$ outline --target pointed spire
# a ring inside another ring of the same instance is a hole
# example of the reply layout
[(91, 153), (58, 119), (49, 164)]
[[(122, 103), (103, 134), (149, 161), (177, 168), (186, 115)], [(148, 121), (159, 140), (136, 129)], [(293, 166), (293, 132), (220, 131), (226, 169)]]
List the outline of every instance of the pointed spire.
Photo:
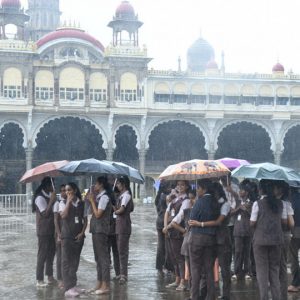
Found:
[(182, 71), (181, 64), (181, 58), (179, 55), (178, 60), (178, 72), (181, 72)]

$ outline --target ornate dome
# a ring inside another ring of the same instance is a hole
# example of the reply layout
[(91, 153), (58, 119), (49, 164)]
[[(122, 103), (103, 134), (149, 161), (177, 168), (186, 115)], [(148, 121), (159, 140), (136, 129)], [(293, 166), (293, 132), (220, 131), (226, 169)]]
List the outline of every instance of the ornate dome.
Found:
[(202, 72), (206, 70), (207, 65), (210, 61), (214, 60), (214, 56), (215, 56), (213, 47), (205, 40), (204, 39), (200, 37), (199, 39), (195, 41), (193, 45), (188, 49), (187, 55), (188, 69), (191, 71), (198, 72)]
[(284, 72), (285, 70), (283, 65), (278, 62), (278, 63), (273, 66), (272, 71), (273, 72)]
[(218, 65), (215, 60), (211, 60), (207, 63), (206, 68), (207, 69), (218, 69)]
[(129, 2), (130, 1), (122, 1), (122, 3), (117, 7), (116, 12), (116, 17), (119, 18), (123, 19), (134, 18), (135, 16), (135, 11), (133, 7)]
[(82, 30), (73, 28), (61, 28), (46, 35), (40, 39), (37, 43), (38, 48), (39, 48), (48, 43), (55, 40), (60, 39), (69, 39), (67, 38), (74, 39), (79, 39), (84, 40), (92, 44), (96, 47), (100, 49), (102, 51), (104, 51), (104, 48), (102, 44), (96, 39)]
[(1, 6), (7, 8), (7, 7), (12, 8), (19, 8), (21, 7), (21, 3), (20, 0), (2, 0), (1, 2)]

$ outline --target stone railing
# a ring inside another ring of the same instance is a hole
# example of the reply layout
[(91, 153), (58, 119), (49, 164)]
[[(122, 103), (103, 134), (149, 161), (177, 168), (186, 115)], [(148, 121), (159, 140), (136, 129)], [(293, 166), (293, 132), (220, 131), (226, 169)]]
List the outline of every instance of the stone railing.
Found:
[(28, 41), (15, 40), (9, 39), (5, 39), (7, 40), (0, 40), (0, 50), (14, 51), (18, 51), (35, 52), (36, 48), (36, 44), (34, 42)]

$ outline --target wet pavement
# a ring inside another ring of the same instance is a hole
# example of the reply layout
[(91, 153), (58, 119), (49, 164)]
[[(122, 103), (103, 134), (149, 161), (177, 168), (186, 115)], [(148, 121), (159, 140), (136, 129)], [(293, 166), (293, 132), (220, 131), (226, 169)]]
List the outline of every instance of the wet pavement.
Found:
[[(64, 294), (55, 287), (49, 287), (45, 289), (37, 289), (35, 286), (35, 274), (37, 243), (35, 233), (34, 215), (24, 217), (0, 217), (0, 300), (22, 299), (26, 300), (43, 299), (64, 299)], [(132, 215), (133, 225), (133, 232), (130, 243), (129, 280), (127, 286), (120, 286), (116, 283), (112, 282), (111, 287), (112, 293), (107, 296), (82, 295), (80, 299), (127, 300), (182, 300), (188, 297), (188, 293), (177, 292), (174, 290), (167, 290), (163, 287), (173, 280), (169, 277), (162, 278), (157, 275), (155, 268), (156, 242), (155, 219), (156, 217), (154, 208), (150, 205), (137, 205), (135, 211)], [(87, 289), (94, 287), (96, 276), (96, 270), (94, 261), (90, 233), (87, 236), (78, 273), (78, 282), (81, 287)], [(232, 300), (253, 300), (258, 299), (257, 289), (255, 281), (252, 280), (242, 283), (233, 282), (232, 295)], [(290, 296), (289, 300), (293, 300), (300, 299), (300, 293)]]

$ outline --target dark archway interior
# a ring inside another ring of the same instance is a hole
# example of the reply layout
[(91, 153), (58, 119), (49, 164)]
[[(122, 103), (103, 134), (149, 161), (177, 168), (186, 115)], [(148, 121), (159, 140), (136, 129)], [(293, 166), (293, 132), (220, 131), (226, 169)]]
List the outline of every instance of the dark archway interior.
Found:
[(119, 161), (127, 163), (133, 166), (134, 166), (138, 167), (138, 163), (139, 157), (138, 151), (136, 147), (137, 143), (137, 137), (135, 132), (132, 127), (131, 127), (127, 125), (122, 125), (118, 130), (115, 137), (116, 149), (115, 149), (113, 158), (115, 161)]
[(274, 162), (274, 157), (271, 148), (271, 141), (269, 136), (265, 129), (257, 125), (247, 122), (240, 122), (235, 124), (230, 125), (223, 129), (218, 139), (218, 149), (216, 153), (216, 159), (224, 157), (229, 157), (242, 159), (246, 159), (252, 163), (269, 162)]
[(162, 168), (163, 168), (172, 163), (193, 159), (207, 159), (208, 157), (205, 147), (205, 139), (201, 131), (195, 126), (189, 123), (181, 121), (169, 121), (169, 122), (158, 125), (152, 132), (149, 139), (149, 148), (146, 159), (148, 166), (152, 162)]
[(35, 163), (38, 163), (46, 161), (63, 160), (78, 160), (90, 158), (102, 159), (106, 159), (106, 154), (103, 148), (103, 140), (101, 135), (97, 129), (88, 121), (73, 117), (64, 117), (66, 118), (56, 119), (51, 121), (44, 126), (40, 131), (36, 138), (37, 147), (35, 148), (34, 157)]
[(300, 168), (300, 158), (299, 154), (300, 144), (300, 125), (297, 125), (289, 130), (286, 135), (284, 139), (284, 151), (283, 151), (281, 160), (282, 164), (291, 167), (295, 168), (299, 170)]
[[(26, 167), (26, 160), (25, 149), (23, 148), (24, 136), (21, 128), (17, 124), (9, 123), (5, 124), (0, 133), (0, 192), (4, 194), (8, 194), (12, 193), (23, 192), (20, 190), (17, 191), (17, 184), (22, 175), (25, 171)], [(19, 184), (19, 188), (21, 187)]]

